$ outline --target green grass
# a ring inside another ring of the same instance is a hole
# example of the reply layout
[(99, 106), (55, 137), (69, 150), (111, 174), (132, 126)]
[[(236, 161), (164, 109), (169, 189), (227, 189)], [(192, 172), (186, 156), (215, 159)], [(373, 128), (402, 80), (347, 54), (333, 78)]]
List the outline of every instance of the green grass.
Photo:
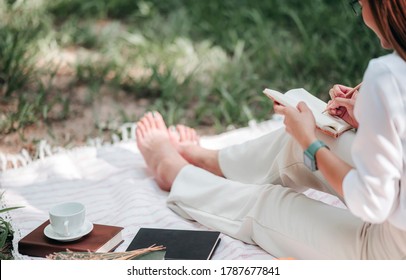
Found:
[[(7, 212), (21, 208), (23, 208), (19, 206), (13, 206), (15, 207), (1, 208), (0, 211), (0, 260), (8, 260), (13, 259), (12, 252), (13, 247), (12, 244), (13, 237), (14, 231), (9, 221), (6, 216), (5, 216)], [(3, 192), (1, 193), (0, 194), (0, 203), (3, 198), (4, 192)]]
[[(49, 122), (69, 118), (69, 93), (80, 85), (92, 88), (96, 99), (100, 86), (108, 86), (112, 92), (122, 90), (136, 99), (148, 98), (151, 102), (150, 110), (161, 111), (170, 124), (180, 122), (195, 126), (199, 125), (214, 126), (219, 132), (229, 125), (244, 126), (251, 119), (263, 120), (269, 118), (272, 112), (272, 103), (261, 94), (263, 88), (268, 87), (284, 91), (296, 87), (304, 87), (326, 101), (328, 89), (336, 83), (351, 85), (358, 84), (370, 58), (384, 53), (373, 33), (364, 26), (360, 17), (356, 17), (346, 1), (315, 0), (311, 1), (293, 0), (210, 0), (202, 1), (174, 0), (170, 1), (152, 0), (81, 0), (25, 1), (32, 3), (32, 10), (11, 0), (0, 2), (0, 80), (2, 104), (14, 104), (0, 119), (0, 133), (4, 134), (39, 121)], [(48, 54), (50, 46), (58, 51), (71, 50), (84, 54), (75, 61), (71, 84), (67, 88), (56, 90), (52, 83), (44, 83), (40, 77), (53, 75), (55, 67), (37, 69), (35, 62)], [(130, 121), (129, 112), (119, 112), (123, 121)], [(54, 113), (61, 106), (65, 109), (61, 112)], [(13, 13), (19, 15), (17, 20), (13, 20)]]

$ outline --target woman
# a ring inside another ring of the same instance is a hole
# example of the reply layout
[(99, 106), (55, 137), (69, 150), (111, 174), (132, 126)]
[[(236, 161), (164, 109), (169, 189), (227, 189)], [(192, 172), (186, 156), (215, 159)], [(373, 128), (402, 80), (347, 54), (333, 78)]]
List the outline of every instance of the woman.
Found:
[[(257, 244), (275, 256), (308, 259), (401, 259), (406, 257), (406, 26), (406, 0), (364, 0), (359, 2), (363, 9), (362, 13), (365, 24), (375, 32), (384, 48), (394, 49), (394, 53), (372, 60), (364, 75), (363, 83), (354, 105), (355, 97), (348, 99), (344, 95), (348, 88), (336, 86), (331, 91), (332, 100), (328, 106), (330, 113), (340, 116), (359, 127), (356, 134), (345, 133), (337, 141), (317, 133), (314, 118), (306, 104), (300, 103), (296, 109), (275, 105), (275, 111), (285, 116), (285, 130), (281, 130), (252, 141), (217, 151), (208, 151), (194, 144), (197, 139), (194, 130), (182, 126), (178, 127), (180, 140), (168, 131), (160, 115), (149, 113), (137, 124), (137, 144), (147, 163), (154, 173), (161, 188), (169, 191), (168, 206), (183, 217), (196, 220), (202, 224), (249, 243)], [(342, 198), (349, 209), (340, 209), (311, 199), (300, 193), (305, 186), (329, 192)]]

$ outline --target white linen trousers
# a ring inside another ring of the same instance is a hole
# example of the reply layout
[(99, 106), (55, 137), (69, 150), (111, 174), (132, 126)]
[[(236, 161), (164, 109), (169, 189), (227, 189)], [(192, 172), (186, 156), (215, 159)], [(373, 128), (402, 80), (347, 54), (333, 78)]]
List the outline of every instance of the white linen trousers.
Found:
[[(184, 218), (194, 220), (208, 227), (250, 244), (256, 244), (271, 254), (279, 258), (314, 259), (404, 259), (406, 255), (406, 233), (387, 222), (380, 224), (367, 223), (351, 214), (349, 210), (336, 207), (307, 197), (301, 193), (309, 187), (338, 196), (328, 184), (319, 171), (312, 172), (303, 164), (303, 151), (299, 144), (281, 128), (257, 139), (219, 150), (219, 164), (225, 178), (217, 176), (193, 165), (187, 165), (180, 171), (173, 184), (167, 202), (169, 207)], [(350, 149), (355, 133), (350, 131), (335, 139), (318, 132), (318, 138), (326, 143), (333, 152), (352, 165)]]

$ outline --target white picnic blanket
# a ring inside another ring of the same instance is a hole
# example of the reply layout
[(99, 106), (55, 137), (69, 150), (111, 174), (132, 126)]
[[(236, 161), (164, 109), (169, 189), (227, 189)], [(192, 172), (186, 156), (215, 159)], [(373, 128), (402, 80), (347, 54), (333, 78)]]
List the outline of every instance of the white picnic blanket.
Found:
[[(4, 194), (1, 207), (24, 206), (23, 208), (7, 212), (7, 217), (10, 221), (15, 232), (14, 239), (14, 257), (18, 259), (31, 258), (18, 253), (18, 241), (48, 218), (48, 210), (54, 204), (67, 201), (78, 201), (84, 203), (87, 209), (87, 219), (93, 223), (110, 224), (124, 227), (123, 233), (124, 241), (115, 251), (125, 251), (140, 227), (184, 229), (207, 229), (196, 222), (185, 220), (166, 207), (168, 193), (160, 189), (147, 169), (143, 159), (136, 146), (133, 125), (125, 125), (120, 140), (115, 136), (113, 143), (97, 143), (93, 145), (66, 150), (60, 149), (55, 150), (43, 143), (37, 159), (33, 160), (29, 159), (26, 153), (16, 156), (0, 154), (0, 165), (4, 168), (9, 164), (25, 163), (25, 166), (2, 170), (0, 174), (0, 189)], [(214, 136), (201, 137), (201, 145), (210, 148), (219, 148), (257, 137), (282, 126), (281, 121), (271, 120), (258, 124), (254, 122), (244, 128), (234, 130)], [(257, 246), (247, 244), (222, 234), (220, 243), (212, 259), (270, 259), (275, 258)], [(342, 206), (337, 198), (313, 191), (307, 195), (330, 204)]]

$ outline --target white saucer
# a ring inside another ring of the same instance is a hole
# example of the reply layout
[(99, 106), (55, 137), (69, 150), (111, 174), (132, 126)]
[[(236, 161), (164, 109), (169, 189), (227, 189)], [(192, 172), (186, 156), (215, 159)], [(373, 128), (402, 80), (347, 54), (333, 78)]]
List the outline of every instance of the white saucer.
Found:
[(93, 224), (86, 220), (81, 231), (74, 235), (65, 237), (58, 234), (54, 232), (52, 227), (50, 224), (46, 226), (44, 230), (44, 234), (49, 238), (55, 240), (63, 242), (67, 242), (77, 240), (91, 232), (93, 229)]

